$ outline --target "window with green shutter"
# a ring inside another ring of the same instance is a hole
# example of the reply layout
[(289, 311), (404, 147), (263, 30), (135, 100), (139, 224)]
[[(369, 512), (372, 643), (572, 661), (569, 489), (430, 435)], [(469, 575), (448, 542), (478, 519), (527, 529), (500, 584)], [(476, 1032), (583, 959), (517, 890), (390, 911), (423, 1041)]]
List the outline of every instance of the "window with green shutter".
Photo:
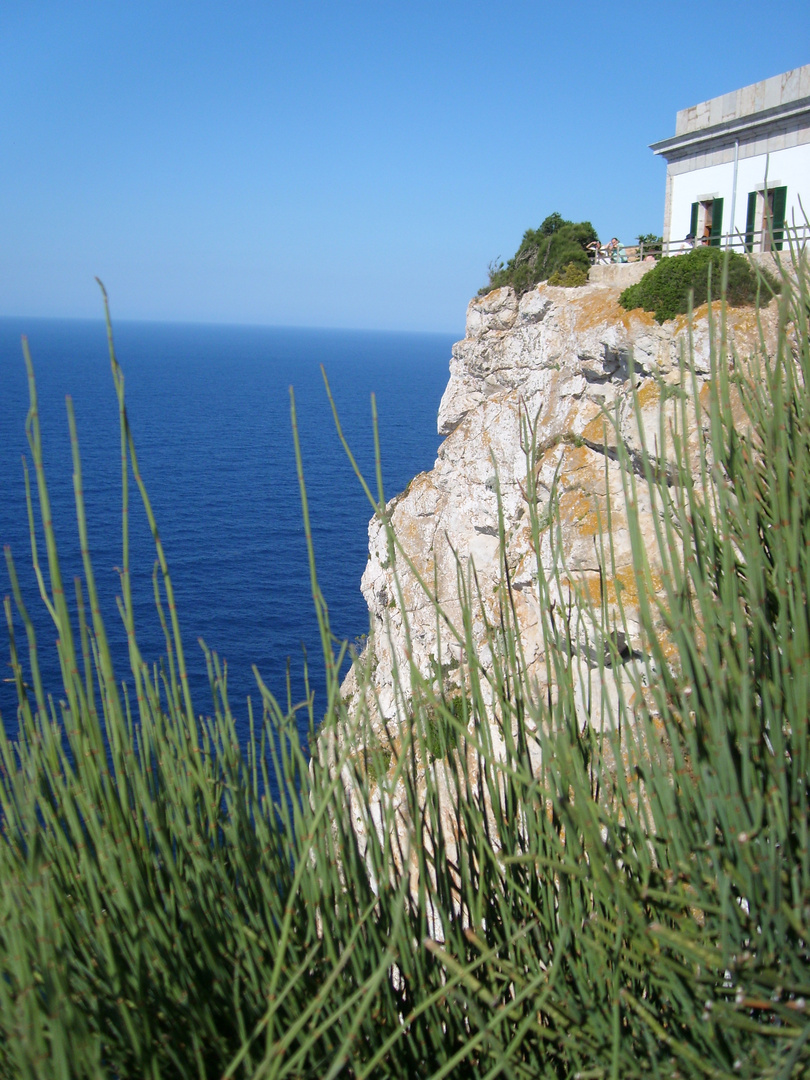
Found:
[(754, 249), (754, 237), (756, 221), (756, 212), (758, 192), (753, 191), (748, 194), (745, 239), (745, 252), (752, 252)]
[(772, 189), (772, 211), (772, 224), (773, 250), (782, 251), (786, 211), (787, 186)]
[(709, 242), (710, 246), (719, 247), (721, 242), (722, 232), (723, 202), (723, 198), (716, 198), (711, 204), (711, 228)]
[(699, 205), (698, 201), (691, 204), (691, 219), (689, 231), (694, 239), (697, 235)]

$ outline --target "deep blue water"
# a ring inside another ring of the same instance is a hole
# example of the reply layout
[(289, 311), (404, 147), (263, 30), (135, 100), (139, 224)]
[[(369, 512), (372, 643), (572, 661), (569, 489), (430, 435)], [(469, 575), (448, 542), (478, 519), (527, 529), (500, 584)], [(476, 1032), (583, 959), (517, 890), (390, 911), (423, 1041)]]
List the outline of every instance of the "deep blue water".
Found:
[[(311, 593), (291, 430), (289, 386), (295, 390), (319, 577), (336, 635), (352, 639), (368, 630), (368, 614), (358, 586), (367, 557), (367, 525), (371, 510), (340, 446), (318, 366), (324, 363), (348, 438), (366, 474), (373, 478), (374, 464), (370, 395), (377, 396), (386, 498), (403, 489), (415, 474), (433, 466), (438, 442), (435, 416), (447, 378), (451, 336), (437, 335), (119, 322), (115, 327), (117, 355), (126, 377), (126, 394), (139, 462), (161, 533), (175, 589), (196, 712), (210, 713), (211, 701), (198, 637), (228, 661), (229, 696), (243, 738), (247, 729), (246, 696), (260, 703), (250, 665), (256, 664), (268, 687), (284, 701), (288, 656), (296, 700), (302, 698), (302, 645), (308, 649), (317, 704), (323, 701), (323, 668)], [(62, 697), (53, 626), (41, 602), (31, 564), (21, 456), (29, 454), (24, 430), (28, 396), (19, 335), (28, 334), (36, 374), (48, 481), (66, 592), (80, 568), (65, 395), (73, 397), (80, 442), (91, 552), (119, 680), (128, 676), (126, 646), (115, 598), (120, 589), (116, 568), (121, 562), (121, 468), (117, 404), (108, 359), (105, 328), (102, 322), (0, 318), (0, 542), (11, 547), (29, 611), (35, 618), (45, 690)], [(152, 595), (153, 544), (132, 482), (131, 563), (139, 645), (146, 661), (157, 661), (165, 649)], [(7, 634), (0, 629), (0, 711), (9, 732), (16, 730), (16, 699), (9, 678)], [(5, 562), (0, 569), (1, 595), (11, 592)], [(20, 652), (26, 654), (22, 622), (14, 616)]]

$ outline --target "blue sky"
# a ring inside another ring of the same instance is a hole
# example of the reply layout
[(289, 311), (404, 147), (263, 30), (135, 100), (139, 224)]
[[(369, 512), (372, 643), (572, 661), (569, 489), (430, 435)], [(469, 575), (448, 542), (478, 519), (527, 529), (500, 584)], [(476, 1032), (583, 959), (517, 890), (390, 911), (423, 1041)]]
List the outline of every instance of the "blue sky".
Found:
[(187, 0), (0, 0), (0, 315), (99, 316), (95, 274), (105, 281), (118, 318), (448, 331), (461, 333), (467, 300), (485, 281), (489, 260), (512, 255), (523, 233), (554, 210), (629, 242), (641, 231), (661, 232), (666, 168), (647, 145), (673, 133), (676, 110), (810, 61), (810, 4), (803, 2), (613, 2), (426, 2)]

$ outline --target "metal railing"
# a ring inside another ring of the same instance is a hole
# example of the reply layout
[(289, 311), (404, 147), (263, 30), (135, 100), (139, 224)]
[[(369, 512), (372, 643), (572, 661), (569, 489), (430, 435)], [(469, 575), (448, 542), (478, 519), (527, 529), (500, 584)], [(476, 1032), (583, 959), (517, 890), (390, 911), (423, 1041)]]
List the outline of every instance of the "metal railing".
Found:
[[(608, 245), (600, 245), (598, 241), (588, 245), (587, 252), (592, 265), (617, 265), (637, 262), (652, 258), (658, 259), (662, 254), (662, 245), (639, 244), (622, 246), (614, 250)], [(619, 257), (622, 253), (624, 257)]]
[(685, 239), (667, 241), (654, 255), (676, 255), (685, 253), (697, 246), (710, 246), (742, 253), (770, 253), (787, 252), (792, 248), (804, 249), (810, 239), (810, 225), (786, 226), (777, 230), (764, 229), (722, 234), (689, 242)]
[(709, 246), (741, 253), (768, 253), (789, 252), (791, 248), (802, 250), (810, 243), (810, 224), (800, 226), (787, 226), (773, 231), (765, 229), (722, 234), (692, 241), (681, 239), (655, 244), (640, 244), (623, 246), (624, 259), (616, 258), (609, 245), (604, 246), (595, 244), (589, 246), (588, 253), (592, 265), (602, 265), (641, 262), (662, 257), (684, 254), (698, 246)]

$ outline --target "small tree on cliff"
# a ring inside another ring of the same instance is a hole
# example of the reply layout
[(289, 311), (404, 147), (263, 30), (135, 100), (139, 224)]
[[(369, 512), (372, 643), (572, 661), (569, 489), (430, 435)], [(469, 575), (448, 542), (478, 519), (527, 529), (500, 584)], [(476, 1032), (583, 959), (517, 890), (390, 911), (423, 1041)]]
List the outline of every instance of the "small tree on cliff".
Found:
[(538, 229), (526, 231), (517, 252), (506, 264), (490, 264), (488, 284), (480, 290), (481, 294), (505, 285), (511, 285), (519, 296), (572, 263), (587, 271), (589, 264), (586, 246), (597, 239), (596, 231), (589, 221), (575, 223), (564, 219), (555, 211), (545, 219)]

